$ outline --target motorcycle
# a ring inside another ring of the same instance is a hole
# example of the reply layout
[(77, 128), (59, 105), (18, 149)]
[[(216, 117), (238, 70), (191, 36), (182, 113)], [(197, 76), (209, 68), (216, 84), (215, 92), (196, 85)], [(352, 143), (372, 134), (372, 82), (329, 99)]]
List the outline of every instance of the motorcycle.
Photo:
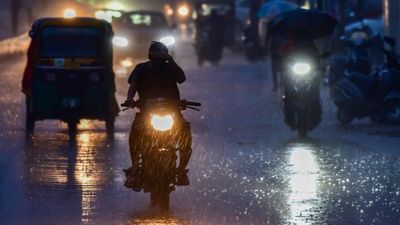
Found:
[(316, 65), (318, 65), (314, 60), (306, 55), (293, 55), (288, 58), (288, 60), (286, 64), (282, 82), (283, 86), (283, 95), (282, 100), (285, 119), (286, 124), (293, 130), (297, 130), (299, 137), (305, 137), (308, 131), (310, 131), (317, 127), (321, 121), (322, 109), (320, 99), (320, 83), (322, 79)]
[(374, 35), (366, 29), (353, 29), (347, 34), (341, 37), (341, 41), (344, 45), (346, 49), (345, 54), (339, 54), (334, 57), (332, 57), (331, 70), (329, 81), (332, 87), (342, 78), (346, 71), (367, 74), (371, 73), (373, 70), (373, 52), (374, 48), (372, 47), (380, 43), (380, 38), (378, 34)]
[(198, 31), (199, 33), (196, 34), (196, 39), (195, 48), (198, 59), (198, 65), (201, 66), (203, 65), (205, 61), (209, 61), (212, 65), (217, 65), (221, 62), (222, 56), (223, 46), (221, 42), (220, 37), (218, 37), (218, 34), (213, 34), (213, 33), (210, 28), (206, 27)]
[(370, 117), (372, 121), (390, 124), (400, 124), (400, 68), (399, 57), (395, 52), (395, 43), (393, 39), (385, 37), (385, 42), (392, 46), (391, 50), (384, 49), (385, 59), (385, 64), (383, 68), (377, 69), (373, 74), (364, 74), (355, 72), (347, 71), (342, 79), (338, 81), (334, 88), (334, 102), (337, 107), (337, 119), (344, 125), (350, 124), (355, 119), (361, 119), (366, 117)]
[(151, 99), (143, 102), (138, 101), (130, 104), (123, 104), (120, 106), (127, 107), (124, 110), (135, 108), (139, 108), (144, 120), (149, 122), (143, 125), (141, 132), (144, 136), (145, 144), (146, 147), (140, 151), (140, 161), (139, 169), (135, 176), (140, 182), (145, 193), (150, 193), (151, 207), (159, 207), (163, 212), (169, 210), (169, 194), (174, 191), (177, 180), (176, 175), (176, 163), (179, 140), (176, 134), (179, 128), (179, 121), (184, 118), (180, 115), (181, 110), (192, 109), (198, 111), (198, 107), (202, 104), (195, 102), (190, 102), (183, 100), (177, 102), (171, 101), (161, 98), (158, 99)]

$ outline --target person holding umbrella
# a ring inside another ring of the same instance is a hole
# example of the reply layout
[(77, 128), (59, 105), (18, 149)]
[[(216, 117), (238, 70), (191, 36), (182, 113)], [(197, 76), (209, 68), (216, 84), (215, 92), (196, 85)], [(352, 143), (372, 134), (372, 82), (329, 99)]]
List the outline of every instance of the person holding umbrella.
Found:
[(286, 38), (280, 34), (276, 33), (268, 32), (271, 30), (270, 28), (273, 23), (271, 22), (282, 14), (299, 8), (297, 4), (284, 0), (272, 0), (262, 5), (260, 9), (256, 15), (263, 20), (268, 21), (268, 24), (266, 40), (267, 48), (269, 52), (271, 60), (272, 84), (273, 84), (272, 91), (277, 91), (278, 87), (278, 77), (281, 72), (282, 57), (280, 52), (282, 47), (286, 42)]
[(296, 9), (282, 14), (270, 24), (270, 32), (273, 34), (278, 34), (283, 36), (287, 41), (279, 49), (283, 67), (282, 71), (283, 83), (282, 99), (285, 122), (292, 130), (297, 130), (300, 137), (305, 137), (307, 133), (318, 126), (321, 121), (322, 109), (320, 98), (320, 83), (322, 79), (320, 68), (320, 60), (321, 56), (317, 47), (314, 42), (315, 39), (321, 38), (332, 34), (337, 23), (336, 19), (325, 13), (315, 10)]

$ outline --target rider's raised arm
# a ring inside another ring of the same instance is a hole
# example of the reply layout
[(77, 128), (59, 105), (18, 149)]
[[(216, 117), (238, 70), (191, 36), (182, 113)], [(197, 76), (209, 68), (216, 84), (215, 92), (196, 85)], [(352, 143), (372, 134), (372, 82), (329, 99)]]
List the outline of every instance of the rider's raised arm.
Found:
[(142, 73), (142, 68), (141, 70), (142, 65), (138, 64), (132, 72), (128, 80), (129, 85), (130, 84), (127, 95), (127, 101), (132, 101), (137, 91), (138, 87), (138, 85), (141, 73)]
[(170, 68), (170, 72), (169, 70), (170, 75), (174, 78), (176, 82), (180, 84), (186, 81), (186, 77), (184, 72), (180, 66), (174, 61), (172, 57), (169, 60), (171, 65)]

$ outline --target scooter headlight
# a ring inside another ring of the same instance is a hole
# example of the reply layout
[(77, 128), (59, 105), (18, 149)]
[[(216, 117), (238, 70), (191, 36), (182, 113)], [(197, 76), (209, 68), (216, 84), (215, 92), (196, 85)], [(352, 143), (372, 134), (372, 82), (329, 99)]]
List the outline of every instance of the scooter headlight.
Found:
[(308, 63), (300, 62), (293, 64), (292, 71), (297, 75), (305, 75), (309, 73), (310, 73), (311, 69), (311, 65)]
[(151, 124), (154, 129), (158, 131), (167, 131), (172, 129), (174, 122), (173, 116), (171, 115), (160, 116), (160, 115), (153, 114), (151, 117)]

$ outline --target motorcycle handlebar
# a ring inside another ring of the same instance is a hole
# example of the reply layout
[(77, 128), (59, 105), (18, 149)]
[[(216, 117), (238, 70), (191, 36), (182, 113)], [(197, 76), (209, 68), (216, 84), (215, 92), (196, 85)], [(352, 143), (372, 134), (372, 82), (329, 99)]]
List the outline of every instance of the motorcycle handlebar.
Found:
[(182, 104), (186, 106), (193, 106), (197, 107), (201, 106), (201, 103), (188, 101), (184, 100), (182, 100), (181, 103)]
[[(185, 108), (196, 109), (193, 107), (197, 107), (201, 106), (201, 103), (188, 101), (184, 100), (181, 100), (180, 103), (181, 107)], [(122, 102), (121, 107), (125, 107), (124, 111), (129, 109), (132, 108), (140, 107), (140, 101), (127, 101), (123, 103)]]

